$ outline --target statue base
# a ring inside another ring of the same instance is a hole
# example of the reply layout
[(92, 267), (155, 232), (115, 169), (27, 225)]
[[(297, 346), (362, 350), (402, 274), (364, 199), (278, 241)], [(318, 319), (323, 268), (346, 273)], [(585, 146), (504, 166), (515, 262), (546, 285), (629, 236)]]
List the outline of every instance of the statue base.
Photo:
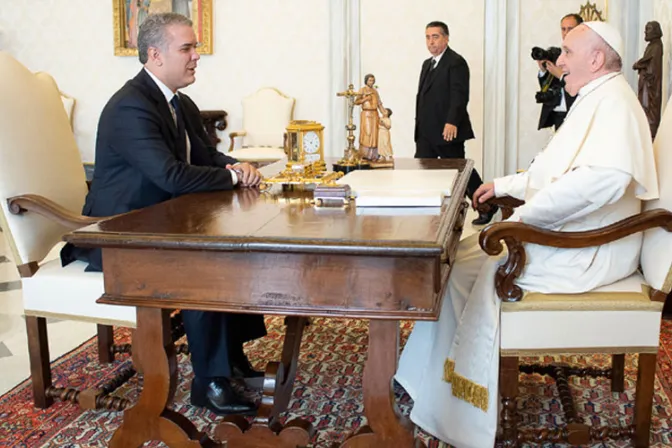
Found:
[(377, 169), (394, 168), (395, 165), (393, 160), (383, 160), (381, 161), (370, 161), (371, 169)]
[(368, 170), (372, 169), (371, 164), (365, 161), (349, 162), (340, 160), (342, 161), (333, 164), (333, 168), (334, 172), (340, 172), (346, 174), (352, 171), (359, 170)]

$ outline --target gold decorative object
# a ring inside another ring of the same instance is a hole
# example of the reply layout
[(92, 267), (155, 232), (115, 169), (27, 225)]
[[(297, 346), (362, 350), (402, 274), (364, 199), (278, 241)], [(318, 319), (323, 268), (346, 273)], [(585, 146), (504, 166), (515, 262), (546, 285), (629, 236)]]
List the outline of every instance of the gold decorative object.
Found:
[(347, 138), (348, 144), (344, 152), (344, 157), (334, 164), (334, 170), (345, 173), (359, 169), (370, 169), (371, 165), (360, 157), (359, 153), (355, 148), (354, 143), (355, 139), (354, 132), (357, 128), (353, 123), (353, 111), (356, 97), (360, 95), (354, 88), (354, 84), (349, 84), (348, 90), (342, 92), (338, 92), (336, 96), (345, 97), (348, 105), (348, 123), (346, 127)]
[(112, 0), (113, 10), (114, 56), (137, 56), (137, 35), (139, 24), (148, 14), (157, 13), (172, 12), (176, 3), (175, 12), (189, 11), (189, 17), (193, 22), (194, 30), (200, 45), (197, 49), (199, 54), (213, 54), (212, 42), (213, 14), (212, 0), (192, 0), (191, 10), (187, 9), (189, 2), (185, 0), (165, 0), (161, 1), (153, 0)]
[(580, 9), (579, 14), (585, 22), (592, 21), (605, 21), (601, 11), (597, 9), (596, 4), (589, 1), (587, 1), (586, 4), (581, 6)]
[(344, 175), (340, 172), (327, 172), (324, 156), (323, 135), (324, 126), (314, 121), (302, 120), (295, 120), (290, 122), (286, 129), (285, 151), (288, 157), (288, 162), (285, 169), (277, 175), (263, 181), (261, 188), (265, 190), (269, 189), (271, 184), (296, 185), (336, 185), (335, 181)]
[(285, 151), (288, 157), (288, 162), (291, 164), (303, 165), (324, 160), (323, 135), (324, 126), (314, 121), (302, 120), (292, 120), (286, 129), (287, 137), (285, 143)]

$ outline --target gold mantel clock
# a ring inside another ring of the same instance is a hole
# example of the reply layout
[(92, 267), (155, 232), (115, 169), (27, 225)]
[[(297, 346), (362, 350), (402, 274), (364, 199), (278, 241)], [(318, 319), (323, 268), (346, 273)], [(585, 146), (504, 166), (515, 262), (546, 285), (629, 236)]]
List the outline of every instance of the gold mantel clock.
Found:
[(323, 131), (325, 127), (315, 121), (301, 120), (296, 120), (290, 122), (286, 129), (287, 134), (286, 149), (289, 164), (294, 165), (307, 165), (324, 160)]
[(291, 121), (286, 130), (285, 149), (288, 159), (285, 169), (275, 176), (264, 180), (261, 185), (262, 190), (268, 190), (272, 184), (278, 184), (299, 186), (316, 185), (335, 185), (335, 181), (345, 174), (338, 172), (327, 172), (324, 157), (323, 134), (324, 126), (314, 121), (302, 120)]

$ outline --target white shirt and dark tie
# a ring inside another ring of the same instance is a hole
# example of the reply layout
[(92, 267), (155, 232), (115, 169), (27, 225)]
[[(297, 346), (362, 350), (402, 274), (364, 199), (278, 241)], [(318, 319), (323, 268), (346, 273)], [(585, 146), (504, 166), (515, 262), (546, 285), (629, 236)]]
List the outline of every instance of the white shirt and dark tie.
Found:
[[(145, 68), (147, 73), (157, 85), (165, 98), (174, 121), (175, 126), (178, 130), (179, 135), (181, 128), (184, 130), (184, 134), (186, 151), (186, 163), (191, 164), (191, 143), (187, 132), (186, 132), (184, 116), (180, 106), (178, 93), (173, 91), (162, 82), (150, 71)], [(231, 174), (233, 186), (238, 183), (238, 177), (235, 170), (229, 170)]]
[(445, 48), (443, 52), (439, 55), (434, 57), (432, 57), (432, 59), (430, 67), (430, 71), (435, 69), (438, 65), (441, 59), (445, 52), (448, 47)]

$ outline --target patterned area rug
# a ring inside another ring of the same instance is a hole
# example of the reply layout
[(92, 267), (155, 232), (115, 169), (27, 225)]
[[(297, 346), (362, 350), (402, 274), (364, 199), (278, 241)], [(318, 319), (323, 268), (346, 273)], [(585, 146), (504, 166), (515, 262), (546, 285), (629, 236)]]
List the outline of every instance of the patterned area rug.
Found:
[[(330, 319), (315, 319), (304, 335), (296, 384), (286, 418), (302, 417), (311, 421), (317, 430), (312, 446), (325, 447), (342, 440), (367, 422), (363, 414), (361, 382), (367, 347), (367, 322)], [(105, 447), (120, 422), (122, 414), (118, 412), (83, 411), (74, 405), (58, 402), (46, 410), (37, 410), (32, 407), (29, 381), (25, 381), (0, 399), (0, 447)], [(579, 412), (591, 424), (626, 423), (631, 421), (633, 410), (632, 402), (636, 375), (636, 357), (626, 356), (626, 393), (611, 394), (608, 379), (572, 379), (572, 388)], [(651, 441), (653, 447), (672, 447), (672, 321), (663, 323), (655, 392)], [(94, 387), (107, 379), (130, 362), (126, 357), (109, 366), (101, 368), (96, 362), (95, 337), (58, 360), (53, 367), (55, 386), (68, 384), (79, 388)], [(525, 425), (548, 425), (562, 423), (561, 409), (556, 387), (549, 378), (538, 375), (521, 375), (519, 407)], [(179, 355), (180, 382), (177, 390), (174, 409), (188, 416), (202, 430), (212, 435), (216, 420), (214, 414), (188, 405), (190, 379), (192, 375), (190, 364), (185, 356)], [(269, 335), (245, 348), (258, 369), (268, 360), (279, 359), (284, 331), (281, 318), (267, 318)], [(579, 366), (608, 367), (610, 356), (573, 357), (562, 358), (564, 362)], [(118, 391), (117, 395), (136, 400), (140, 378), (135, 377)], [(401, 410), (408, 415), (412, 404), (410, 398), (399, 388), (396, 393)], [(430, 448), (446, 446), (420, 432)], [(403, 323), (402, 342), (406, 339), (412, 327), (412, 323)], [(128, 340), (128, 332), (120, 329), (115, 336), (120, 341)], [(593, 446), (627, 447), (630, 443), (620, 442), (607, 445), (601, 443)], [(541, 361), (551, 362), (554, 358), (550, 357)], [(525, 358), (524, 362), (539, 361)], [(158, 442), (147, 446), (161, 446)]]

